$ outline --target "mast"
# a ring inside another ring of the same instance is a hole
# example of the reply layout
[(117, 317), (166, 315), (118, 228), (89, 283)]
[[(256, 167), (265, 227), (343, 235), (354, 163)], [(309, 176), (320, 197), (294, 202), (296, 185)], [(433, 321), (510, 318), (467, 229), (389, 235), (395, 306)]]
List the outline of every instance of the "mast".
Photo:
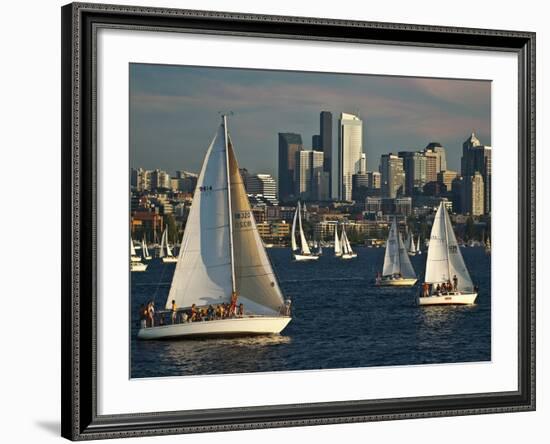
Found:
[(447, 273), (449, 282), (451, 279), (450, 260), (449, 256), (448, 237), (447, 215), (446, 210), (442, 201), (440, 204), (442, 208), (442, 215), (444, 219), (445, 233), (445, 248), (447, 260), (447, 268), (448, 272)]
[(224, 113), (222, 116), (224, 129), (224, 135), (225, 157), (226, 163), (228, 199), (229, 227), (229, 243), (230, 249), (231, 269), (232, 291), (234, 294), (236, 291), (235, 266), (234, 260), (233, 229), (233, 219), (231, 197), (230, 172), (229, 163), (228, 138), (227, 125), (227, 117)]
[(401, 274), (401, 249), (402, 239), (396, 221), (396, 234), (397, 240), (396, 238), (398, 249), (397, 247), (398, 265), (398, 269)]

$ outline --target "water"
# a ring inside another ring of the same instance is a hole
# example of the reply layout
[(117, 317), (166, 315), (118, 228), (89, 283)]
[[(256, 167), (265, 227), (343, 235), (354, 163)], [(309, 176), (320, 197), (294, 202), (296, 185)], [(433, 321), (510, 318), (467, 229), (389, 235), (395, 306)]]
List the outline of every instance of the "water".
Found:
[[(325, 255), (316, 262), (292, 262), (289, 249), (268, 249), (284, 295), (292, 299), (293, 319), (280, 336), (227, 339), (205, 339), (166, 341), (141, 341), (136, 339), (138, 326), (137, 315), (139, 305), (153, 299), (158, 308), (164, 306), (175, 265), (153, 260), (145, 273), (132, 273), (131, 378), (148, 377), (217, 374), (402, 365), (489, 361), (491, 357), (490, 257), (486, 255), (483, 248), (466, 248), (461, 250), (473, 280), (481, 288), (475, 306), (416, 307), (414, 299), (419, 285), (408, 289), (378, 288), (373, 285), (373, 279), (383, 262), (384, 249), (357, 247), (357, 259), (345, 261), (332, 257), (332, 249), (325, 249)], [(417, 275), (424, 276), (426, 253), (411, 259)]]

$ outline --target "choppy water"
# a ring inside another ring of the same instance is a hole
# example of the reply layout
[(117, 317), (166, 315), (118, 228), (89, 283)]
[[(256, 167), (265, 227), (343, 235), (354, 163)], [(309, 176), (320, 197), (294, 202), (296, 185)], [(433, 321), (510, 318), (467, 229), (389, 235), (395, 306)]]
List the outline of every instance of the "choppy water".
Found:
[[(131, 378), (149, 377), (238, 373), (439, 363), (486, 361), (491, 359), (490, 257), (485, 254), (483, 248), (464, 248), (462, 252), (473, 279), (481, 290), (475, 306), (417, 307), (414, 302), (417, 286), (411, 289), (379, 288), (373, 286), (373, 277), (382, 266), (384, 249), (358, 248), (356, 260), (343, 261), (333, 257), (331, 249), (325, 249), (325, 255), (315, 262), (297, 263), (292, 261), (289, 249), (272, 248), (268, 250), (285, 296), (292, 299), (293, 319), (280, 336), (227, 339), (203, 339), (171, 341), (141, 341), (136, 339), (138, 326), (137, 313), (139, 305), (153, 299), (158, 307), (164, 305), (175, 265), (153, 260), (145, 273), (132, 273)], [(426, 254), (410, 258), (419, 277), (424, 275)]]

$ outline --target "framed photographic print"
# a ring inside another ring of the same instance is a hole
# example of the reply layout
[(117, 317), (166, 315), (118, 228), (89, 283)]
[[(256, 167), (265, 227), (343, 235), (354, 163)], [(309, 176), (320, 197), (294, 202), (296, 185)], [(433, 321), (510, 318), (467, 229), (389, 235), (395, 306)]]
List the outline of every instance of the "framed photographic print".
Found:
[(63, 161), (62, 436), (76, 440), (534, 410), (535, 406), (535, 103), (534, 33), (106, 5), (73, 3), (62, 8), (62, 157)]

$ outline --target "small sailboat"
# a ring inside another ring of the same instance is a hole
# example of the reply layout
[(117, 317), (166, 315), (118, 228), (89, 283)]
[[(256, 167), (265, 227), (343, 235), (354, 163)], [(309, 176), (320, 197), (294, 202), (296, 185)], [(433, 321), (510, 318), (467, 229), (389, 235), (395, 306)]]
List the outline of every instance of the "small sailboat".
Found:
[(435, 216), (431, 232), (426, 264), (425, 281), (422, 291), (417, 300), (419, 305), (473, 304), (478, 294), (465, 264), (456, 239), (447, 210), (442, 202), (439, 207)]
[(417, 255), (421, 255), (422, 254), (420, 238), (420, 235), (419, 235), (417, 240), (416, 253)]
[(414, 235), (411, 234), (409, 238), (408, 239), (408, 252), (409, 256), (416, 256), (417, 254), (417, 249), (414, 240)]
[(342, 255), (342, 248), (338, 234), (338, 227), (336, 224), (334, 234), (335, 234), (334, 243), (334, 255), (337, 257), (341, 257)]
[(144, 235), (141, 245), (142, 251), (142, 256), (143, 260), (151, 260), (152, 257), (151, 256), (149, 252), (146, 240)]
[[(173, 301), (176, 306), (175, 322), (163, 325), (142, 327), (137, 334), (139, 339), (159, 339), (201, 337), (218, 337), (279, 334), (291, 320), (289, 300), (285, 301), (258, 231), (227, 130), (227, 117), (223, 115), (223, 121), (206, 153), (196, 187), (177, 262), (163, 313), (171, 312)], [(212, 309), (222, 304), (230, 304), (229, 316), (220, 316)], [(236, 304), (242, 304), (242, 311), (235, 315)]]
[(168, 243), (168, 237), (167, 228), (165, 228), (161, 240), (159, 256), (162, 260), (163, 263), (177, 263), (177, 257), (173, 253)]
[(485, 250), (486, 254), (490, 254), (491, 252), (491, 245), (490, 238), (487, 238), (486, 242), (485, 243)]
[(341, 258), (344, 259), (352, 259), (357, 257), (357, 253), (355, 253), (352, 249), (348, 238), (344, 227), (342, 227), (342, 234), (340, 242), (342, 246), (342, 254)]
[[(293, 256), (296, 261), (318, 260), (319, 256), (312, 253), (309, 246), (303, 230), (302, 224), (301, 207), (299, 200), (296, 209), (293, 220), (291, 238), (291, 247), (293, 252)], [(300, 248), (298, 248), (296, 237), (296, 225), (297, 220), (300, 236)]]
[(141, 261), (141, 257), (137, 256), (133, 240), (130, 237), (130, 268), (131, 272), (142, 272), (146, 271), (148, 265), (142, 262)]
[(376, 282), (376, 286), (391, 286), (410, 287), (415, 285), (417, 278), (413, 267), (411, 263), (401, 235), (398, 230), (396, 219), (394, 218), (391, 225), (386, 245), (382, 275), (377, 275)]

